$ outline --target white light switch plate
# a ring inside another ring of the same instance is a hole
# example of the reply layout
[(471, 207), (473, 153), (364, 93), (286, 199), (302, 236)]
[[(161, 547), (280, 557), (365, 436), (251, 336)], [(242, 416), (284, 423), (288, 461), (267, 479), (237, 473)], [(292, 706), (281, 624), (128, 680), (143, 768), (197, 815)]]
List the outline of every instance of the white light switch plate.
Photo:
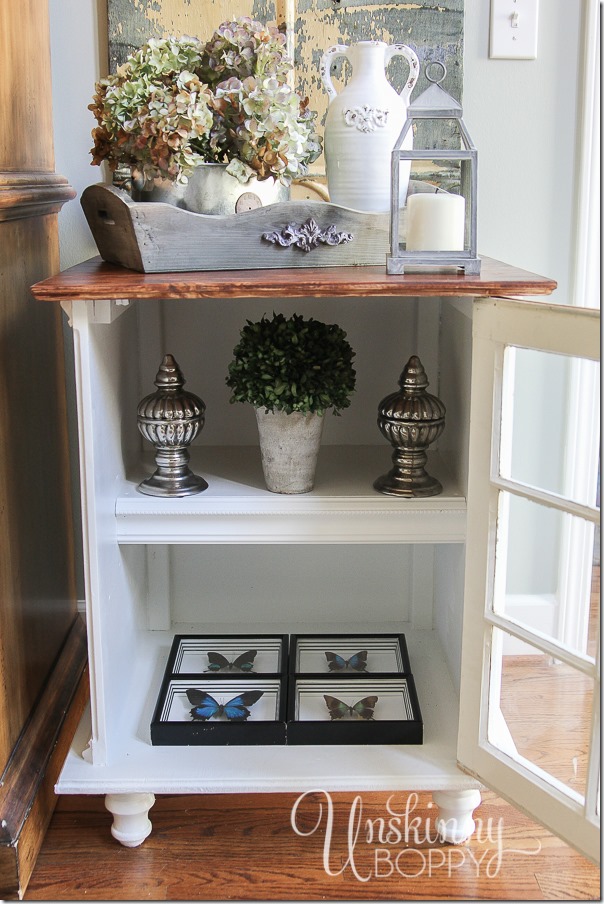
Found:
[(491, 0), (490, 45), (489, 57), (493, 59), (535, 59), (537, 55), (538, 9), (538, 0)]

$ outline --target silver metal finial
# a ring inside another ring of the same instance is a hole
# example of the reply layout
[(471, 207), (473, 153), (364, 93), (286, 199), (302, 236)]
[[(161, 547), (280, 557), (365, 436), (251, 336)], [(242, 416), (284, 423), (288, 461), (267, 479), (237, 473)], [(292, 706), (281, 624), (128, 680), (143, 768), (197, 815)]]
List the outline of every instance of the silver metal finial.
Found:
[(208, 487), (208, 483), (189, 469), (190, 456), (187, 448), (202, 428), (205, 420), (205, 403), (197, 396), (183, 390), (185, 379), (173, 355), (167, 354), (163, 358), (154, 382), (158, 388), (156, 392), (145, 397), (139, 404), (137, 412), (138, 427), (142, 435), (153, 444), (156, 450), (155, 461), (157, 468), (153, 475), (139, 484), (138, 491), (147, 495), (169, 497), (187, 496), (201, 492)]
[(426, 449), (442, 433), (445, 423), (445, 407), (440, 400), (426, 391), (429, 384), (426, 373), (418, 356), (411, 356), (399, 379), (400, 391), (391, 394), (383, 399), (378, 408), (378, 428), (395, 449), (392, 456), (393, 466), (389, 473), (374, 481), (374, 488), (383, 494), (405, 497), (427, 497), (442, 493), (442, 486), (438, 480), (427, 473), (425, 467), (427, 460)]

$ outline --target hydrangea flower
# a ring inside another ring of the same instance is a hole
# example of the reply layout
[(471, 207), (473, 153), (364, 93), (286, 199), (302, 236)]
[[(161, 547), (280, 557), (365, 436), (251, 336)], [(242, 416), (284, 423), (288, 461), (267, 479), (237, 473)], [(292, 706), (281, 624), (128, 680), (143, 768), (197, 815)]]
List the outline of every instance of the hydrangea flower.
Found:
[(294, 66), (286, 54), (286, 38), (276, 27), (266, 26), (248, 17), (241, 17), (230, 22), (225, 22), (219, 26), (204, 48), (202, 64), (202, 74), (207, 83), (213, 86), (231, 77), (235, 77), (243, 80), (249, 76), (261, 76), (271, 74), (284, 82)]
[(321, 152), (321, 143), (312, 125), (315, 115), (285, 81), (293, 67), (285, 52), (285, 37), (277, 30), (246, 17), (223, 23), (206, 44), (190, 37), (151, 39), (111, 75), (97, 83), (91, 109), (98, 123), (93, 132), (93, 165), (107, 161), (112, 169), (127, 163), (149, 184), (159, 177), (183, 183), (200, 162), (228, 163), (228, 171), (244, 183), (252, 174), (262, 180), (273, 176), (285, 184), (304, 173)]

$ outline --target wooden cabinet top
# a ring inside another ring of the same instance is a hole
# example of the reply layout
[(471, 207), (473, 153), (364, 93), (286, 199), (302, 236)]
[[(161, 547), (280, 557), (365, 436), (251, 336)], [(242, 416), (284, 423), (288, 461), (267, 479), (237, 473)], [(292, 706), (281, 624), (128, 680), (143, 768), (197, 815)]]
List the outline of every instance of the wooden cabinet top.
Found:
[(557, 287), (555, 281), (491, 259), (482, 257), (482, 273), (478, 276), (466, 275), (460, 272), (416, 272), (403, 275), (389, 276), (383, 266), (257, 270), (142, 273), (104, 262), (99, 258), (93, 258), (32, 286), (33, 295), (39, 300), (58, 301), (113, 299), (195, 298), (296, 297), (324, 297), (337, 296), (368, 297), (469, 296), (476, 297), (530, 295), (548, 295)]

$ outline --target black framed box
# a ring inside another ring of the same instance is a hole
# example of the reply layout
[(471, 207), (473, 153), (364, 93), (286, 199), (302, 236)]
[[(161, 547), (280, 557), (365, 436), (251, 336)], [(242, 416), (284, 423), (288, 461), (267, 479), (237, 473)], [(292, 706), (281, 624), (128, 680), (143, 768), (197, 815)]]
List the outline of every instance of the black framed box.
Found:
[(404, 634), (373, 634), (283, 635), (244, 635), (176, 635), (173, 641), (151, 725), (152, 745), (218, 745), (417, 744), (423, 743), (423, 724)]
[(244, 634), (242, 635), (175, 635), (166, 666), (166, 674), (209, 674), (234, 675), (246, 674), (287, 675), (288, 651), (288, 635), (260, 635)]
[(382, 674), (410, 674), (411, 670), (405, 637), (403, 634), (334, 634), (324, 635), (314, 634), (292, 635), (290, 642), (289, 670), (291, 675), (297, 674), (312, 675), (349, 675), (366, 676)]
[(288, 635), (245, 635), (176, 635), (171, 646), (161, 687), (150, 728), (152, 745), (246, 745), (285, 744), (286, 738)]
[(382, 674), (378, 677), (346, 675), (318, 677), (314, 675), (290, 675), (287, 720), (287, 743), (294, 745), (337, 744), (423, 744), (423, 723), (414, 681), (412, 675)]
[(151, 741), (153, 745), (208, 745), (212, 746), (285, 744), (286, 738), (287, 678), (283, 676), (265, 677), (243, 676), (226, 678), (214, 675), (165, 675), (151, 725)]

